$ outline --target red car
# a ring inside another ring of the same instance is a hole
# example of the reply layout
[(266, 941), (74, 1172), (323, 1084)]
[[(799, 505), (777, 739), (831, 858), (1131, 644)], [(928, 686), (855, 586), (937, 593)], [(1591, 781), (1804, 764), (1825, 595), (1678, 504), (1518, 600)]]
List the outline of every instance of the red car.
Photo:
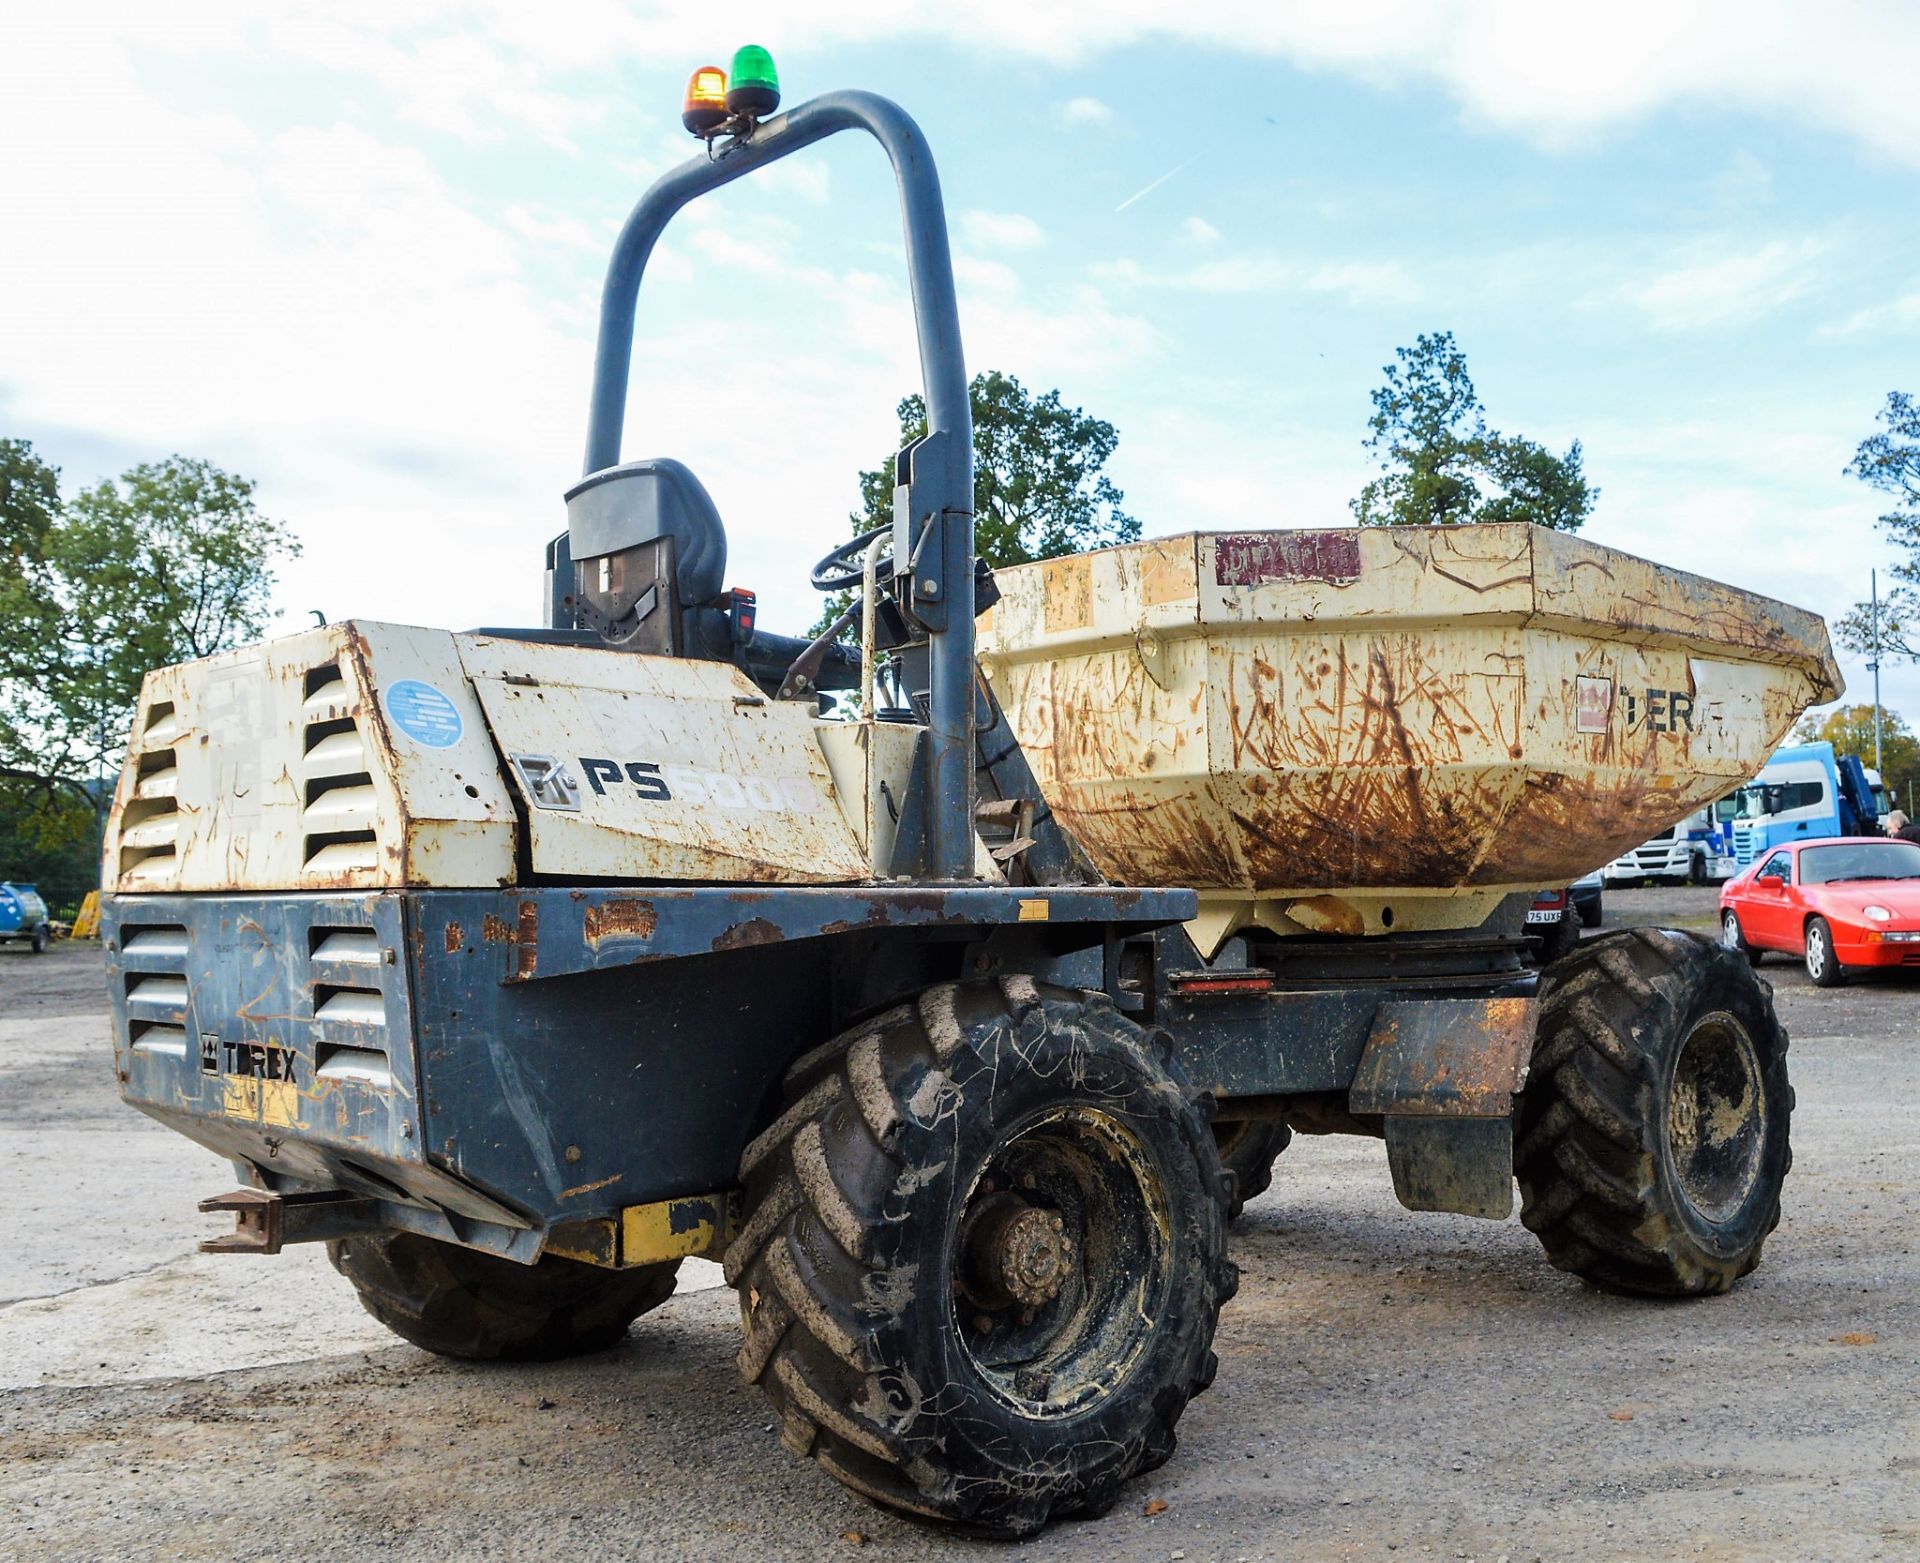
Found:
[(1792, 844), (1776, 848), (1726, 884), (1720, 896), (1722, 943), (1743, 953), (1757, 966), (1765, 952), (1774, 951), (1802, 958), (1811, 981), (1821, 986), (1838, 986), (1853, 967), (1920, 967), (1920, 845), (1901, 840), (1845, 838)]

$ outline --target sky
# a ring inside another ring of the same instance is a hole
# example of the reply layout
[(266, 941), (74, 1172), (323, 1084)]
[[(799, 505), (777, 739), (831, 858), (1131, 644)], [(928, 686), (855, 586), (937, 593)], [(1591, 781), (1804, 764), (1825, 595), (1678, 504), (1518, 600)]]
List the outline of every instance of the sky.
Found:
[[(948, 203), (969, 371), (999, 368), (1117, 425), (1113, 474), (1145, 531), (1340, 525), (1371, 469), (1361, 440), (1382, 367), (1421, 331), (1454, 332), (1494, 426), (1562, 448), (1577, 437), (1600, 496), (1587, 537), (1838, 617), (1896, 557), (1874, 526), (1883, 502), (1842, 470), (1892, 389), (1920, 390), (1920, 10), (1897, 3), (1465, 3), (1051, 3), (740, 4), (104, 3), (70, 0), (0, 14), (0, 436), (30, 438), (72, 488), (178, 451), (244, 473), (305, 546), (279, 585), (285, 630), (323, 614), (456, 626), (538, 622), (542, 544), (565, 524), (561, 495), (579, 473), (599, 288), (614, 232), (651, 179), (699, 149), (677, 123), (687, 74), (752, 40), (774, 51), (789, 105), (827, 89), (862, 86), (898, 99), (928, 133)], [(759, 591), (763, 626), (797, 633), (816, 616), (806, 568), (845, 533), (859, 473), (893, 449), (897, 399), (918, 385), (898, 218), (882, 153), (847, 135), (691, 205), (667, 232), (642, 291), (625, 456), (679, 456), (712, 490), (731, 535), (730, 581)], [(1883, 698), (1920, 725), (1920, 668), (1887, 666)], [(1850, 700), (1871, 698), (1866, 669), (1843, 655)]]

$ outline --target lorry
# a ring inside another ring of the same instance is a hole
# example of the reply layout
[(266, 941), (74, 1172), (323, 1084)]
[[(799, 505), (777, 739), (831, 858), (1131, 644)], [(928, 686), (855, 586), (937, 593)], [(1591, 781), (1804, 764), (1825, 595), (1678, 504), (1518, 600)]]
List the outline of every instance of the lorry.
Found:
[[(467, 1359), (544, 1359), (608, 1349), (671, 1293), (683, 1257), (714, 1255), (740, 1298), (740, 1373), (768, 1396), (780, 1443), (881, 1506), (983, 1535), (1024, 1536), (1057, 1517), (1097, 1515), (1175, 1450), (1175, 1423), (1216, 1374), (1212, 1334), (1238, 1283), (1225, 1232), (1295, 1132), (1374, 1137), (1405, 1206), (1495, 1220), (1520, 1211), (1554, 1265), (1600, 1288), (1664, 1297), (1724, 1293), (1760, 1261), (1790, 1157), (1786, 1036), (1745, 959), (1691, 934), (1645, 929), (1594, 938), (1543, 975), (1525, 959), (1527, 902), (1728, 790), (1839, 677), (1817, 617), (1539, 527), (1198, 531), (991, 572), (973, 555), (972, 427), (940, 187), (925, 137), (896, 104), (838, 91), (774, 115), (761, 54), (696, 76), (686, 120), (709, 144), (643, 195), (617, 238), (603, 296), (585, 462), (547, 556), (546, 624), (456, 632), (352, 619), (148, 675), (106, 833), (102, 922), (122, 1096), (232, 1162), (241, 1186), (201, 1205), (235, 1221), (211, 1251), (259, 1255), (318, 1240), (371, 1313), (414, 1346)], [(637, 297), (654, 241), (685, 203), (840, 131), (871, 134), (888, 156), (901, 205), (929, 431), (897, 455), (892, 521), (825, 554), (812, 584), (856, 601), (811, 643), (764, 631), (733, 578), (722, 517), (687, 464), (622, 456)]]
[(1776, 846), (1802, 840), (1844, 836), (1880, 835), (1881, 800), (1859, 759), (1851, 755), (1838, 755), (1830, 741), (1787, 746), (1778, 750), (1752, 780), (1740, 789), (1738, 811), (1732, 825), (1735, 862), (1743, 869)]
[(36, 954), (45, 954), (51, 944), (52, 931), (47, 907), (34, 884), (0, 881), (0, 947), (10, 943), (24, 943)]
[(1636, 884), (1649, 879), (1678, 883), (1704, 884), (1724, 881), (1737, 872), (1731, 826), (1738, 808), (1737, 792), (1702, 809), (1610, 861), (1601, 872), (1606, 885)]

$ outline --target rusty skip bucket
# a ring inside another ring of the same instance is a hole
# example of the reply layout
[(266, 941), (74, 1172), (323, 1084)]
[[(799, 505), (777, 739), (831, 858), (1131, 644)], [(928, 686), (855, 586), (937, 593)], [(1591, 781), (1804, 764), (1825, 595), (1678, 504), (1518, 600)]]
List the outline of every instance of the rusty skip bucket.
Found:
[(1237, 927), (1353, 935), (1478, 926), (1507, 892), (1565, 885), (1750, 779), (1805, 709), (1842, 692), (1824, 622), (1815, 614), (1542, 527), (1508, 525), (1184, 534), (997, 571), (1002, 600), (981, 619), (980, 661), (1054, 809), (1112, 879), (1136, 885), (1196, 887), (1203, 901), (1194, 936), (1208, 954)]

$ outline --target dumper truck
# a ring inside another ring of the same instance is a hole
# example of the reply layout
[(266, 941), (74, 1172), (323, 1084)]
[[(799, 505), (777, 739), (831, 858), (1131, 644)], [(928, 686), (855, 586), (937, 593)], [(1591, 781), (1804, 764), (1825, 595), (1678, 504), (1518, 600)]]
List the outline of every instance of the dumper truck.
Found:
[[(1294, 1132), (1375, 1137), (1400, 1201), (1417, 1210), (1504, 1219), (1514, 1200), (1553, 1264), (1597, 1286), (1665, 1298), (1724, 1292), (1759, 1262), (1790, 1158), (1787, 1038), (1746, 960), (1690, 934), (1649, 928), (1597, 937), (1542, 975), (1524, 959), (1526, 903), (1727, 792), (1839, 678), (1817, 617), (1539, 527), (1196, 531), (991, 573), (972, 549), (972, 433), (945, 221), (930, 148), (901, 108), (866, 92), (833, 92), (776, 115), (757, 51), (736, 104), (724, 71), (697, 75), (686, 118), (708, 146), (645, 193), (618, 236), (603, 295), (584, 470), (547, 554), (546, 624), (459, 632), (353, 619), (148, 675), (105, 839), (103, 921), (120, 1088), (128, 1103), (230, 1160), (242, 1185), (202, 1204), (235, 1222), (209, 1249), (249, 1255), (320, 1241), (369, 1312), (417, 1347), (468, 1359), (541, 1359), (604, 1350), (668, 1297), (687, 1255), (719, 1257), (740, 1301), (740, 1372), (768, 1396), (781, 1443), (886, 1508), (997, 1537), (1100, 1511), (1174, 1452), (1176, 1422), (1216, 1374), (1212, 1333), (1237, 1284), (1226, 1228)], [(734, 577), (722, 516), (688, 464), (622, 455), (638, 288), (657, 237), (685, 203), (843, 130), (878, 140), (900, 196), (929, 432), (898, 454), (891, 522), (828, 551), (812, 584), (857, 600), (814, 641), (766, 632)]]

